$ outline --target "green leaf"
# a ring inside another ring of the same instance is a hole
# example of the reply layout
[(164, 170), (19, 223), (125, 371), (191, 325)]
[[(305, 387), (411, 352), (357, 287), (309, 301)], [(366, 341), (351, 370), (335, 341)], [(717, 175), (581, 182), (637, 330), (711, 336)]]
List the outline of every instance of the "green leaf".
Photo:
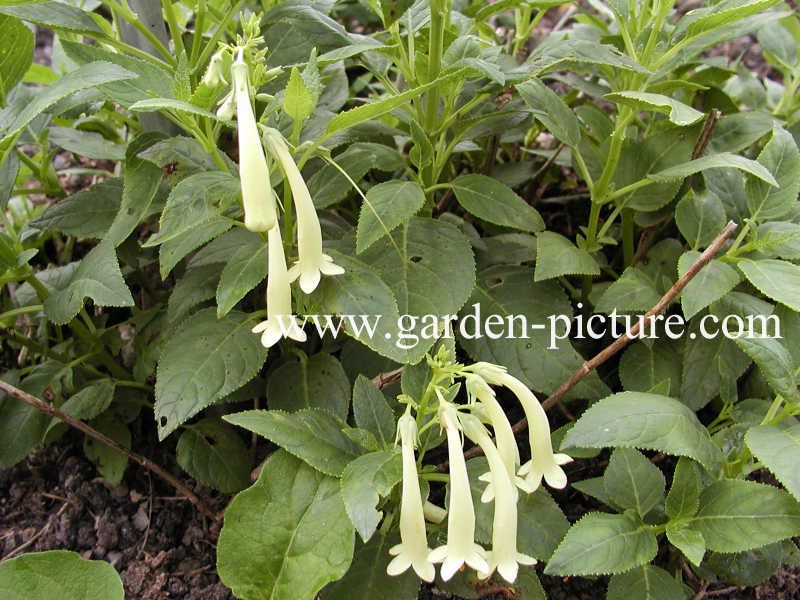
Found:
[[(789, 350), (777, 339), (765, 337), (739, 337), (734, 340), (738, 347), (756, 363), (764, 377), (774, 392), (782, 396), (787, 402), (796, 403), (800, 400), (797, 387), (798, 383), (795, 374), (795, 365)], [(770, 335), (767, 331), (764, 335)]]
[(766, 253), (771, 257), (777, 257), (789, 260), (795, 260), (800, 259), (800, 224), (793, 223), (782, 221), (770, 221), (772, 222), (763, 223), (757, 228), (758, 247), (761, 251)]
[[(713, 260), (704, 266), (682, 291), (681, 302), (685, 318), (690, 319), (697, 314), (704, 308), (723, 297), (735, 287), (741, 280), (739, 273), (729, 264), (717, 260)], [(700, 253), (696, 251), (688, 251), (680, 257), (678, 265), (678, 276), (683, 276), (699, 257)]]
[(0, 6), (0, 13), (17, 17), (22, 20), (56, 30), (64, 29), (73, 32), (104, 36), (103, 31), (86, 12), (63, 2), (51, 1), (46, 2), (29, 2), (14, 4), (5, 3)]
[(121, 273), (114, 248), (109, 242), (101, 242), (82, 259), (65, 289), (53, 293), (44, 302), (45, 315), (55, 324), (65, 324), (72, 320), (82, 308), (86, 297), (91, 298), (96, 306), (119, 307), (134, 306), (134, 301)]
[(559, 234), (549, 231), (545, 231), (538, 234), (537, 239), (537, 257), (534, 280), (538, 282), (564, 275), (600, 275), (600, 269), (594, 258), (585, 250), (577, 248), (570, 240)]
[(531, 79), (522, 83), (517, 84), (516, 88), (524, 102), (531, 108), (534, 116), (539, 121), (560, 141), (573, 148), (579, 144), (581, 139), (581, 130), (577, 117), (567, 105), (557, 94), (538, 79)]
[(800, 59), (800, 52), (797, 47), (800, 42), (796, 37), (797, 31), (795, 25), (795, 35), (794, 37), (787, 27), (783, 26), (780, 22), (773, 22), (761, 28), (758, 32), (757, 38), (763, 50), (772, 56), (767, 60), (774, 60), (788, 67), (795, 67)]
[(137, 101), (155, 97), (168, 97), (172, 95), (174, 76), (173, 72), (149, 62), (97, 46), (75, 42), (59, 38), (62, 45), (68, 57), (80, 65), (97, 61), (103, 61), (115, 64), (138, 76), (134, 78), (102, 84), (98, 87), (108, 98), (125, 106), (130, 106)]
[(185, 316), (195, 307), (199, 304), (214, 297), (216, 292), (223, 265), (217, 264), (208, 264), (210, 265), (192, 266), (188, 267), (182, 276), (177, 281), (169, 298), (167, 310), (167, 321), (171, 323), (177, 322)]
[(792, 135), (783, 129), (776, 128), (770, 140), (759, 155), (757, 161), (773, 174), (780, 187), (773, 187), (758, 179), (748, 178), (745, 188), (748, 208), (752, 218), (761, 221), (777, 220), (787, 215), (796, 206), (800, 189), (800, 178), (796, 177), (800, 169), (800, 152)]
[(124, 591), (122, 581), (112, 565), (102, 560), (85, 560), (77, 553), (64, 550), (53, 550), (44, 552), (27, 553), (0, 563), (0, 595), (6, 600), (51, 600), (55, 598), (62, 600), (84, 600), (88, 598), (102, 598), (106, 600), (124, 600)]
[(650, 277), (639, 268), (632, 266), (626, 268), (620, 277), (608, 286), (596, 303), (595, 312), (609, 314), (616, 309), (619, 313), (630, 312), (645, 312), (655, 305), (661, 298), (661, 294), (655, 287)]
[(256, 433), (278, 445), (321, 472), (334, 477), (340, 477), (347, 464), (362, 454), (362, 450), (343, 433), (346, 423), (328, 412), (317, 408), (310, 408), (291, 413), (278, 410), (251, 410), (225, 416), (226, 421)]
[(189, 174), (199, 171), (219, 170), (213, 158), (197, 140), (181, 136), (176, 136), (158, 142), (138, 153), (138, 157), (152, 162), (159, 167), (170, 165), (180, 173)]
[(509, 187), (496, 179), (481, 174), (468, 174), (456, 178), (451, 184), (454, 193), (459, 204), (471, 214), (486, 222), (502, 226), (529, 232), (540, 232), (544, 230), (544, 223), (538, 211), (529, 205)]
[(145, 132), (129, 143), (126, 153), (126, 158), (123, 170), (123, 186), (121, 204), (116, 216), (104, 238), (116, 247), (123, 243), (146, 216), (157, 193), (163, 177), (161, 170), (155, 165), (138, 157), (139, 153), (149, 148), (165, 137), (159, 132)]
[(176, 454), (178, 464), (194, 478), (223, 493), (235, 493), (247, 487), (250, 482), (250, 464), (249, 451), (239, 435), (229, 426), (214, 418), (206, 418), (184, 430), (177, 443)]
[(358, 223), (356, 241), (356, 252), (360, 254), (375, 242), (391, 232), (398, 226), (406, 222), (421, 209), (425, 201), (425, 195), (421, 188), (414, 182), (397, 180), (380, 183), (369, 189), (363, 202)]
[(105, 235), (120, 209), (123, 190), (122, 181), (117, 178), (112, 178), (85, 189), (48, 207), (43, 214), (30, 222), (31, 226), (44, 231), (58, 231), (69, 235), (100, 239)]
[[(63, 412), (77, 419), (88, 421), (97, 417), (107, 410), (113, 400), (116, 387), (114, 381), (110, 379), (102, 379), (87, 386), (66, 400), (60, 407)], [(49, 443), (66, 430), (68, 426), (56, 417), (53, 417), (45, 433), (44, 440), (45, 444)]]
[(667, 538), (671, 544), (681, 551), (694, 565), (699, 566), (702, 561), (706, 551), (705, 541), (701, 533), (687, 526), (667, 524), (666, 531)]
[(780, 577), (776, 573), (782, 565), (797, 564), (798, 548), (790, 539), (785, 541), (738, 553), (711, 553), (703, 566), (708, 569), (722, 581), (726, 581), (741, 587), (752, 586), (757, 586), (773, 576)]
[(99, 133), (91, 131), (85, 131), (68, 127), (61, 127), (51, 126), (49, 130), (49, 139), (51, 143), (77, 155), (93, 159), (121, 161), (125, 159), (126, 145), (108, 140)]
[(697, 464), (686, 457), (681, 457), (677, 462), (670, 490), (666, 498), (665, 507), (667, 515), (673, 519), (694, 516), (699, 508), (699, 500), (702, 484)]
[[(569, 528), (569, 522), (559, 506), (544, 487), (540, 486), (535, 492), (521, 495), (518, 502), (518, 551), (541, 560), (549, 560)], [(481, 472), (487, 472), (488, 467)]]
[(702, 491), (699, 511), (690, 524), (702, 534), (710, 550), (729, 553), (752, 549), (795, 536), (800, 535), (800, 504), (785, 492), (771, 486), (743, 480), (721, 480)]
[(389, 562), (393, 559), (388, 550), (401, 542), (397, 531), (387, 534), (378, 530), (367, 544), (357, 546), (350, 568), (342, 578), (326, 587), (321, 594), (321, 600), (387, 599), (396, 600), (417, 600), (420, 586), (420, 581), (411, 568), (399, 576), (390, 576), (386, 572)]
[(721, 117), (714, 130), (712, 139), (709, 144), (710, 153), (733, 152), (739, 152), (748, 148), (773, 129), (776, 122), (774, 116), (761, 112), (749, 111), (727, 114)]
[(775, 476), (796, 499), (800, 502), (800, 472), (797, 468), (797, 458), (800, 454), (800, 425), (794, 425), (785, 429), (771, 425), (762, 425), (749, 429), (745, 437), (745, 441), (752, 452)]
[[(85, 435), (83, 446), (85, 455), (96, 467), (98, 471), (109, 484), (114, 487), (121, 485), (123, 476), (128, 464), (128, 457), (114, 449)], [(94, 429), (115, 441), (124, 447), (130, 449), (131, 445), (131, 433), (127, 426), (115, 418), (108, 415), (103, 415), (91, 423)]]
[(663, 182), (683, 179), (698, 172), (716, 168), (735, 168), (750, 174), (772, 186), (777, 187), (778, 183), (771, 173), (760, 163), (729, 152), (704, 156), (646, 176), (647, 178), (657, 182)]
[(382, 392), (373, 384), (371, 380), (359, 374), (353, 386), (353, 411), (356, 424), (361, 428), (372, 433), (383, 448), (388, 449), (394, 446), (396, 431), (395, 417), (393, 412)]
[[(379, 170), (383, 172), (393, 172), (403, 169), (405, 162), (396, 149), (381, 144), (368, 142), (357, 142), (349, 145), (343, 152), (336, 156), (333, 160), (354, 182), (358, 182), (371, 170)], [(340, 202), (353, 190), (352, 184), (336, 167), (330, 164), (325, 164), (322, 168), (313, 173), (307, 180), (307, 184), (317, 209), (326, 208)]]
[(204, 223), (217, 215), (220, 207), (232, 203), (239, 197), (240, 191), (239, 179), (221, 171), (212, 171), (193, 174), (182, 180), (174, 187), (170, 193), (160, 219), (159, 231), (151, 237), (143, 246), (152, 247), (174, 239)]
[(165, 241), (159, 248), (159, 269), (162, 279), (166, 278), (172, 270), (187, 254), (230, 229), (235, 224), (232, 219), (222, 216), (213, 216), (207, 220), (169, 240)]
[(704, 117), (704, 113), (670, 97), (660, 94), (635, 91), (622, 91), (607, 94), (603, 97), (619, 104), (631, 107), (637, 110), (646, 110), (659, 112), (667, 115), (671, 122), (680, 126), (687, 126), (697, 122)]
[(216, 115), (206, 110), (187, 101), (161, 97), (162, 98), (151, 98), (139, 100), (129, 106), (130, 110), (136, 112), (145, 112), (170, 111), (179, 114), (184, 113), (204, 117), (209, 119), (216, 120)]
[(222, 319), (216, 319), (215, 308), (207, 308), (196, 313), (171, 336), (161, 351), (155, 389), (155, 416), (158, 426), (158, 433), (161, 440), (205, 407), (235, 391), (255, 376), (266, 360), (267, 350), (260, 344), (259, 337), (250, 331), (254, 323), (250, 316), (237, 312), (232, 312)]
[(697, 11), (698, 18), (690, 19), (686, 32), (685, 38), (698, 36), (706, 32), (715, 30), (731, 23), (761, 12), (779, 2), (779, 0), (731, 0)]
[(217, 569), (221, 580), (236, 596), (245, 600), (312, 600), (324, 585), (343, 576), (351, 563), (354, 545), (354, 532), (341, 498), (337, 481), (316, 471), (286, 452), (278, 451), (268, 459), (257, 482), (251, 487), (237, 495), (225, 511), (225, 521), (219, 537), (217, 553)]
[(633, 344), (625, 350), (619, 364), (618, 371), (621, 383), (626, 391), (648, 392), (663, 382), (668, 382), (668, 390), (666, 395), (676, 394), (680, 391), (681, 375), (681, 364), (679, 348), (673, 341), (661, 339), (652, 344), (648, 344), (640, 341)]
[(663, 569), (652, 565), (644, 565), (625, 573), (614, 575), (609, 582), (606, 600), (628, 600), (633, 597), (639, 600), (682, 600), (688, 597), (687, 591), (679, 582)]
[(300, 72), (295, 66), (291, 70), (289, 80), (286, 87), (283, 103), (283, 111), (296, 122), (302, 122), (313, 113), (315, 106), (314, 98), (309, 91), (304, 82)]
[(603, 478), (605, 490), (609, 499), (615, 504), (623, 509), (635, 509), (638, 515), (643, 518), (664, 498), (665, 478), (659, 469), (637, 450), (623, 447), (619, 447), (614, 450)]
[[(22, 110), (15, 114), (1, 132), (3, 137), (0, 141), (0, 146), (4, 146), (9, 142), (38, 116), (52, 107), (61, 100), (70, 96), (76, 92), (98, 86), (108, 82), (134, 78), (135, 74), (116, 65), (106, 62), (95, 62), (83, 66), (63, 76), (56, 82), (39, 92), (30, 103), (26, 104)], [(11, 7), (0, 6), (0, 12)]]
[(17, 19), (11, 16), (0, 14), (0, 28), (4, 36), (4, 43), (0, 49), (0, 102), (5, 105), (5, 98), (15, 85), (20, 82), (32, 63), (34, 48), (34, 37), (32, 31)]
[(655, 536), (651, 529), (629, 513), (617, 515), (592, 512), (586, 515), (571, 527), (545, 568), (545, 574), (569, 576), (609, 574), (621, 573), (649, 562), (655, 557), (658, 547)]
[(348, 515), (356, 530), (364, 541), (368, 542), (376, 530), (383, 516), (382, 512), (375, 509), (381, 497), (387, 496), (395, 485), (402, 480), (402, 464), (400, 454), (395, 451), (381, 451), (362, 455), (348, 464), (342, 472), (341, 485), (342, 498)]
[[(41, 440), (48, 421), (47, 417), (35, 408), (24, 403), (14, 398), (8, 397), (4, 392), (0, 391), (0, 468), (9, 469), (24, 458)], [(1, 376), (4, 380), (16, 385), (32, 394), (37, 390), (26, 390), (24, 384), (18, 384), (13, 376), (14, 372), (6, 372)]]
[(322, 352), (303, 360), (286, 362), (275, 370), (269, 377), (267, 390), (268, 408), (292, 412), (307, 408), (319, 408), (327, 411), (343, 420), (347, 418), (350, 404), (350, 386), (349, 381), (338, 359), (329, 354)]
[(252, 243), (239, 247), (222, 270), (216, 290), (217, 316), (221, 317), (228, 313), (249, 292), (263, 281), (267, 275), (267, 243), (260, 238), (255, 238)]
[[(506, 366), (510, 372), (538, 391), (551, 393), (585, 361), (567, 339), (553, 340), (546, 328), (533, 329), (533, 325), (544, 325), (554, 316), (571, 314), (572, 308), (562, 288), (554, 282), (533, 282), (529, 268), (498, 266), (479, 272), (477, 286), (466, 306), (459, 315), (458, 338), (461, 345), (475, 361), (487, 361)], [(582, 380), (567, 394), (566, 398), (597, 399), (608, 393), (608, 389), (594, 372)], [(510, 335), (502, 335), (496, 339), (487, 335), (484, 326), (493, 315), (500, 316)], [(558, 335), (563, 335), (563, 324), (555, 320)], [(525, 321), (524, 330), (519, 322), (523, 316)]]
[(307, 61), (312, 50), (315, 49), (321, 54), (350, 43), (350, 39), (345, 29), (337, 22), (321, 12), (317, 5), (296, 0), (282, 3), (268, 12), (262, 21), (261, 33), (264, 37), (265, 45), (271, 50), (267, 56), (268, 67), (302, 63)]
[(656, 450), (673, 455), (693, 458), (712, 471), (720, 466), (722, 457), (718, 448), (714, 445), (706, 428), (701, 424), (692, 410), (677, 400), (661, 395), (637, 392), (622, 392), (607, 397), (592, 405), (565, 436), (562, 446), (595, 447), (623, 447)]
[(787, 261), (772, 259), (757, 260), (741, 259), (736, 264), (750, 282), (760, 291), (767, 296), (791, 308), (796, 312), (800, 311), (800, 267)]
[(719, 198), (712, 192), (707, 191), (702, 193), (689, 193), (680, 200), (676, 207), (675, 218), (678, 228), (692, 249), (695, 249), (708, 246), (725, 226), (727, 220), (723, 204)]

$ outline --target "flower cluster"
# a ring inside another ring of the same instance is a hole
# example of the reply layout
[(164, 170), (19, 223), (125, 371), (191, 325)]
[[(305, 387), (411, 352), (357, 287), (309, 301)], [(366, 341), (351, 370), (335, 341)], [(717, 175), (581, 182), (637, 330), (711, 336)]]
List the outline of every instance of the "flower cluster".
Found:
[[(539, 402), (525, 384), (499, 366), (482, 362), (458, 369), (453, 375), (464, 378), (469, 402), (463, 406), (447, 400), (441, 389), (435, 389), (438, 406), (435, 419), (446, 434), (449, 464), (449, 488), (447, 542), (429, 551), (414, 452), (417, 439), (417, 423), (408, 410), (398, 423), (398, 437), (401, 441), (403, 462), (403, 479), (400, 520), (401, 543), (389, 551), (395, 556), (386, 570), (391, 575), (396, 575), (412, 567), (423, 580), (433, 581), (435, 563), (441, 563), (441, 576), (446, 582), (465, 565), (474, 568), (480, 578), (487, 578), (496, 571), (508, 582), (515, 582), (520, 565), (533, 565), (537, 560), (517, 550), (517, 506), (520, 490), (530, 493), (537, 489), (543, 478), (550, 487), (563, 488), (567, 482), (562, 465), (572, 460), (567, 455), (553, 453), (548, 420)], [(463, 446), (464, 436), (480, 447), (487, 459), (489, 470), (478, 479), (487, 483), (481, 498), (482, 503), (494, 503), (491, 551), (475, 542), (475, 513)], [(492, 386), (502, 386), (511, 391), (520, 402), (528, 419), (531, 460), (522, 465), (510, 423), (498, 401)], [(492, 439), (486, 424), (490, 426), (496, 440)]]
[[(253, 333), (260, 333), (262, 346), (270, 347), (285, 337), (305, 342), (306, 336), (292, 310), (291, 283), (297, 279), (303, 292), (310, 294), (318, 285), (322, 275), (336, 275), (344, 273), (344, 269), (334, 263), (331, 257), (322, 252), (322, 240), (320, 224), (309, 191), (281, 133), (271, 128), (264, 128), (263, 139), (253, 112), (249, 68), (244, 58), (244, 48), (239, 48), (236, 59), (231, 66), (232, 98), (237, 117), (240, 166), (239, 171), (244, 211), (244, 226), (253, 232), (267, 232), (268, 246), (267, 319), (253, 327)], [(277, 218), (276, 197), (271, 185), (267, 160), (263, 146), (267, 148), (269, 157), (278, 164), (291, 191), (296, 209), (299, 259), (291, 269), (287, 267), (279, 223)]]

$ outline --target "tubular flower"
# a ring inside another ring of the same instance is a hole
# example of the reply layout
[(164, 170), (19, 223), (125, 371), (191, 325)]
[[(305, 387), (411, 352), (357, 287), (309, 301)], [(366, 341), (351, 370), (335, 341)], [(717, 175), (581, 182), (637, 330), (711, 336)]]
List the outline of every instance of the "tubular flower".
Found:
[[(520, 464), (519, 450), (511, 426), (505, 413), (496, 398), (495, 393), (482, 377), (472, 374), (466, 374), (465, 378), (467, 390), (469, 395), (478, 399), (481, 407), (490, 420), (497, 442), (497, 449), (510, 477), (516, 483), (516, 471)], [(488, 484), (483, 493), (481, 499), (483, 503), (491, 502), (494, 497), (493, 477), (491, 471), (479, 477), (483, 482), (487, 480)]]
[(489, 566), (485, 557), (486, 551), (474, 541), (475, 529), (475, 515), (459, 429), (459, 416), (454, 406), (440, 398), (439, 417), (441, 426), (445, 428), (447, 437), (450, 477), (447, 543), (433, 550), (429, 555), (429, 560), (435, 563), (441, 563), (441, 578), (447, 582), (465, 563), (480, 573), (489, 572)]
[(238, 142), (240, 162), (239, 172), (244, 210), (244, 224), (248, 230), (258, 232), (268, 231), (276, 224), (276, 210), (273, 192), (270, 183), (267, 165), (250, 99), (248, 66), (243, 59), (243, 52), (240, 51), (237, 59), (231, 67), (231, 74), (233, 81), (233, 91), (236, 105), (238, 129)]
[(414, 453), (417, 439), (417, 427), (415, 419), (407, 412), (398, 420), (398, 432), (401, 442), (402, 461), (403, 465), (402, 494), (400, 516), (400, 525), (401, 543), (391, 548), (388, 552), (395, 557), (387, 566), (387, 574), (394, 576), (404, 572), (411, 566), (421, 579), (431, 583), (435, 577), (435, 567), (428, 557), (430, 551), (427, 540), (423, 508)]
[(515, 582), (518, 572), (519, 564), (531, 565), (536, 563), (535, 559), (517, 551), (517, 504), (518, 494), (515, 486), (499, 451), (495, 446), (484, 426), (477, 417), (470, 415), (461, 415), (461, 423), (465, 434), (483, 449), (490, 467), (495, 493), (495, 503), (493, 519), (492, 548), (488, 555), (489, 569), (478, 574), (485, 579), (496, 569), (504, 579), (511, 583)]
[(315, 290), (321, 278), (321, 274), (330, 275), (341, 275), (345, 270), (334, 263), (330, 256), (322, 252), (322, 235), (317, 213), (305, 182), (280, 132), (269, 127), (265, 131), (264, 140), (273, 156), (278, 160), (291, 189), (297, 214), (299, 260), (289, 271), (291, 282), (299, 277), (299, 286), (307, 295)]
[(530, 493), (538, 488), (543, 477), (549, 486), (559, 489), (566, 487), (567, 478), (561, 466), (572, 461), (572, 458), (565, 454), (554, 454), (551, 443), (549, 423), (545, 412), (533, 393), (524, 383), (507, 373), (506, 369), (490, 363), (476, 363), (471, 370), (480, 375), (490, 384), (505, 386), (519, 399), (528, 421), (529, 440), (531, 451), (531, 460), (520, 467), (519, 474), (524, 477), (524, 485), (520, 487)]
[(268, 232), (268, 270), (267, 293), (267, 320), (261, 322), (251, 329), (253, 333), (261, 333), (261, 343), (264, 347), (269, 348), (285, 336), (300, 342), (306, 341), (306, 335), (297, 319), (292, 313), (290, 280), (288, 274), (279, 226), (275, 224)]

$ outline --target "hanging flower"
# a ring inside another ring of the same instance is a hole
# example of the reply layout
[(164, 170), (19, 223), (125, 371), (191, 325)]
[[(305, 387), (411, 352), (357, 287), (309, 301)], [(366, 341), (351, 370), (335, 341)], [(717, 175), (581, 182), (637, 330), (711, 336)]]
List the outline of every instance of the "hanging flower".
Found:
[(475, 517), (466, 465), (463, 454), (458, 413), (455, 407), (439, 396), (439, 419), (441, 426), (445, 428), (447, 437), (450, 477), (447, 543), (433, 550), (429, 556), (429, 560), (435, 563), (441, 563), (441, 578), (447, 582), (465, 563), (480, 573), (489, 572), (489, 566), (486, 560), (486, 551), (474, 541), (475, 531)]
[(395, 557), (387, 566), (387, 573), (393, 576), (405, 572), (410, 565), (421, 579), (431, 583), (435, 577), (435, 567), (428, 557), (430, 551), (427, 541), (425, 521), (414, 452), (417, 440), (417, 426), (414, 418), (407, 412), (398, 420), (398, 435), (400, 439), (403, 465), (402, 494), (400, 516), (400, 527), (401, 543), (391, 548), (388, 552)]
[(320, 225), (314, 205), (307, 187), (282, 135), (276, 129), (266, 128), (264, 136), (264, 140), (270, 152), (279, 162), (291, 189), (297, 214), (298, 232), (298, 248), (299, 258), (289, 271), (291, 282), (299, 277), (299, 286), (307, 295), (315, 290), (321, 278), (321, 274), (330, 275), (339, 275), (344, 273), (344, 269), (334, 263), (330, 256), (322, 252), (322, 238)]
[[(306, 335), (302, 328), (300, 323), (292, 311), (290, 279), (288, 274), (279, 226), (275, 224), (268, 232), (268, 269), (267, 292), (267, 320), (261, 322), (251, 329), (253, 333), (261, 333), (261, 342), (264, 347), (269, 348), (285, 336), (300, 342), (306, 341)], [(267, 188), (273, 193), (271, 188)]]
[(533, 492), (538, 488), (543, 477), (549, 486), (559, 489), (566, 487), (567, 478), (561, 466), (572, 461), (572, 458), (565, 454), (554, 454), (551, 443), (549, 423), (545, 411), (529, 388), (518, 379), (507, 373), (506, 368), (483, 362), (472, 365), (470, 370), (484, 378), (489, 384), (506, 386), (519, 400), (524, 410), (528, 423), (529, 441), (531, 452), (531, 460), (520, 467), (519, 474), (524, 477), (524, 484), (520, 487), (528, 492)]
[[(517, 483), (516, 471), (520, 464), (519, 450), (511, 426), (505, 413), (496, 398), (494, 390), (478, 375), (467, 373), (465, 378), (468, 395), (477, 399), (480, 404), (476, 406), (485, 413), (491, 423), (497, 442), (497, 450), (513, 482)], [(491, 502), (494, 497), (493, 477), (491, 471), (480, 476), (480, 480), (489, 482), (480, 499), (484, 503)]]
[(261, 232), (270, 230), (276, 224), (276, 212), (274, 196), (270, 183), (268, 169), (251, 103), (249, 83), (249, 69), (243, 58), (243, 50), (240, 49), (238, 56), (231, 68), (234, 95), (237, 114), (239, 155), (240, 163), (239, 171), (244, 211), (244, 225), (250, 231)]
[(489, 569), (479, 572), (480, 578), (487, 578), (496, 569), (504, 579), (511, 583), (515, 582), (518, 572), (519, 564), (531, 565), (536, 563), (535, 559), (517, 551), (517, 491), (499, 450), (494, 445), (486, 429), (477, 417), (470, 415), (461, 415), (461, 422), (464, 433), (483, 450), (489, 464), (494, 490), (494, 507), (492, 541), (492, 549), (488, 554)]

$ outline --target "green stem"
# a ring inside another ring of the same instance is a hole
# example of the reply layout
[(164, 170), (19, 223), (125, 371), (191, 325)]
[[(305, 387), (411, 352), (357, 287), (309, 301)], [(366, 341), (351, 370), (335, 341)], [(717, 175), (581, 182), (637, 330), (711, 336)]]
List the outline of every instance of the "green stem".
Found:
[[(427, 81), (433, 81), (438, 77), (441, 70), (441, 64), (444, 42), (445, 17), (447, 0), (430, 0), (430, 28), (429, 39), (428, 72)], [(439, 87), (435, 85), (426, 95), (426, 129), (429, 133), (435, 129), (438, 118)]]
[(20, 307), (10, 310), (0, 314), (0, 322), (10, 318), (14, 318), (21, 315), (39, 312), (43, 309), (43, 305), (39, 304), (33, 305)]
[(175, 50), (175, 56), (179, 57), (185, 53), (185, 49), (182, 38), (181, 33), (174, 10), (174, 5), (171, 0), (162, 0), (161, 4), (163, 13), (165, 15), (167, 23), (174, 46)]

